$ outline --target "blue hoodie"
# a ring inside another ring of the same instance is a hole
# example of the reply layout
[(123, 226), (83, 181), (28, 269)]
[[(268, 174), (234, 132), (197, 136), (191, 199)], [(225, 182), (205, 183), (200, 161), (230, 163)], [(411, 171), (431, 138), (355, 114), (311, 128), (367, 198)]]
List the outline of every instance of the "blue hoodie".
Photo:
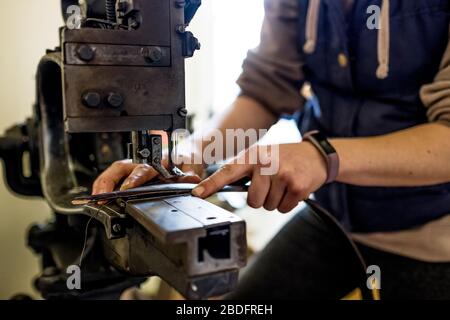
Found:
[[(252, 97), (277, 115), (287, 112), (291, 113), (300, 110), (299, 128), (302, 133), (312, 130), (319, 130), (329, 137), (367, 137), (387, 134), (430, 122), (430, 118), (420, 96), (421, 88), (431, 83), (440, 70), (440, 65), (449, 42), (450, 0), (353, 0), (352, 6), (345, 6), (351, 0), (266, 0), (266, 15), (260, 47), (250, 53), (243, 66), (244, 71), (238, 81), (243, 94)], [(398, 231), (421, 225), (450, 214), (450, 184), (409, 188), (395, 188), (361, 187), (334, 183), (321, 188), (315, 195), (317, 200), (335, 215), (348, 230), (354, 232)], [(298, 93), (300, 88), (305, 82), (309, 82), (316, 97), (305, 104)]]
[[(420, 90), (423, 85), (432, 82), (439, 69), (440, 63), (449, 40), (450, 10), (450, 0), (356, 0), (350, 13), (345, 15), (341, 1), (331, 0), (300, 0), (300, 43), (304, 44), (303, 71), (319, 101), (320, 107), (320, 117), (312, 115), (301, 117), (300, 126), (302, 132), (317, 129), (331, 137), (368, 137), (386, 134), (427, 123), (426, 111), (420, 99)], [(317, 200), (335, 214), (348, 229), (357, 232), (395, 231), (418, 226), (450, 213), (450, 184), (426, 187), (398, 188), (361, 187), (335, 183), (324, 187), (316, 195)], [(367, 9), (374, 4), (380, 8), (379, 28), (371, 29), (368, 25)]]

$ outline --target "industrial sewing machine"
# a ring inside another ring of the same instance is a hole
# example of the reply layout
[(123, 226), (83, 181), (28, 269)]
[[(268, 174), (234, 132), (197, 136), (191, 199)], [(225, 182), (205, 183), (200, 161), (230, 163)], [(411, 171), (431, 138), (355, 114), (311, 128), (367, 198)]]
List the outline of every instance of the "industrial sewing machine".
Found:
[[(229, 292), (236, 286), (239, 268), (246, 264), (246, 238), (244, 221), (232, 214), (203, 200), (192, 197), (175, 186), (168, 192), (155, 192), (150, 196), (131, 199), (118, 199), (105, 205), (91, 204), (81, 207), (71, 205), (72, 198), (88, 194), (94, 178), (114, 161), (130, 156), (134, 162), (152, 165), (164, 178), (169, 179), (181, 174), (170, 160), (168, 169), (161, 165), (164, 137), (149, 130), (157, 130), (167, 133), (169, 155), (174, 147), (171, 132), (186, 127), (185, 84), (184, 58), (192, 57), (200, 46), (198, 40), (186, 28), (201, 4), (201, 0), (62, 0), (62, 11), (68, 26), (61, 28), (61, 46), (47, 53), (40, 62), (37, 75), (37, 98), (33, 116), (23, 124), (11, 128), (0, 141), (0, 157), (5, 160), (7, 182), (11, 190), (20, 195), (44, 197), (54, 212), (54, 220), (44, 225), (36, 224), (29, 231), (28, 244), (41, 255), (43, 271), (34, 284), (45, 298), (70, 298), (87, 299), (116, 298), (126, 289), (140, 284), (149, 276), (158, 275), (187, 298), (202, 299)], [(70, 290), (66, 285), (68, 266), (81, 264), (82, 290)]]

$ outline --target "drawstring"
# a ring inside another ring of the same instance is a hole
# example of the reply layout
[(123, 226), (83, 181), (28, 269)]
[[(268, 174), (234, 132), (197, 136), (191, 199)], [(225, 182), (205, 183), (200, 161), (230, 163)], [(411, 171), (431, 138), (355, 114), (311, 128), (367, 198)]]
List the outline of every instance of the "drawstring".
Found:
[[(377, 53), (378, 59), (378, 67), (376, 73), (377, 78), (382, 79), (387, 79), (389, 72), (390, 37), (390, 0), (383, 0), (382, 4), (380, 22), (380, 27), (378, 33)], [(308, 9), (305, 35), (306, 41), (303, 47), (304, 52), (308, 54), (313, 54), (316, 48), (318, 27), (320, 8), (320, 0), (310, 0), (309, 3)]]
[(378, 33), (378, 67), (376, 73), (377, 78), (382, 79), (387, 79), (389, 72), (389, 62), (390, 40), (390, 0), (383, 0), (381, 11), (380, 23), (380, 27)]
[(310, 0), (307, 14), (306, 33), (305, 35), (306, 41), (303, 48), (305, 53), (310, 54), (314, 53), (316, 48), (317, 36), (319, 16), (320, 4), (321, 0)]

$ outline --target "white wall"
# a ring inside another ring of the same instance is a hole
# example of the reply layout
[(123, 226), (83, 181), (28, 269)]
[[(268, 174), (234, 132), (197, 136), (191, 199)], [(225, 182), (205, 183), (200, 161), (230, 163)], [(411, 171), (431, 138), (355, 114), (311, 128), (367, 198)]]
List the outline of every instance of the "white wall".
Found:
[(242, 61), (246, 56), (248, 50), (256, 47), (259, 43), (261, 26), (264, 15), (264, 0), (209, 0), (213, 5), (211, 24), (214, 30), (214, 35), (213, 78), (214, 91), (213, 96), (213, 107), (215, 111), (220, 111), (226, 106), (232, 103), (239, 91), (236, 81), (242, 71)]
[(186, 60), (186, 102), (189, 112), (195, 114), (195, 126), (199, 126), (207, 119), (212, 106), (214, 90), (214, 73), (213, 62), (216, 51), (215, 50), (214, 26), (212, 20), (213, 4), (213, 0), (204, 0), (201, 6), (188, 29), (200, 40), (201, 45), (201, 49), (195, 53), (194, 57)]
[[(61, 23), (59, 8), (56, 0), (41, 0), (37, 1), (23, 0), (8, 1), (0, 0), (2, 7), (7, 9), (0, 20), (0, 41), (2, 45), (0, 52), (0, 133), (13, 124), (22, 121), (31, 114), (31, 107), (34, 100), (35, 83), (34, 78), (37, 65), (46, 48), (52, 48), (58, 44), (58, 27)], [(26, 230), (33, 221), (42, 221), (49, 216), (49, 210), (44, 201), (39, 200), (21, 199), (11, 194), (6, 188), (1, 174), (0, 192), (0, 298), (4, 299), (18, 292), (32, 293), (31, 282), (32, 278), (38, 271), (38, 261), (26, 247), (25, 242)]]

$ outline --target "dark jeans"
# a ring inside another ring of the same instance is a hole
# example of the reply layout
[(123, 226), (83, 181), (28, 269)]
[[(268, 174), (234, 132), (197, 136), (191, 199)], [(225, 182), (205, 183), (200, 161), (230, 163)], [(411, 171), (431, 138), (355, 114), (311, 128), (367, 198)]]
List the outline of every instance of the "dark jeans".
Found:
[(238, 289), (226, 298), (231, 299), (254, 299), (258, 300), (273, 299), (277, 300), (288, 299), (341, 299), (357, 288), (361, 288), (365, 299), (371, 298), (371, 294), (366, 285), (366, 266), (377, 265), (381, 270), (381, 299), (450, 299), (450, 263), (427, 263), (384, 252), (351, 242), (333, 218), (319, 210), (305, 209), (294, 217), (265, 248), (243, 274)]

